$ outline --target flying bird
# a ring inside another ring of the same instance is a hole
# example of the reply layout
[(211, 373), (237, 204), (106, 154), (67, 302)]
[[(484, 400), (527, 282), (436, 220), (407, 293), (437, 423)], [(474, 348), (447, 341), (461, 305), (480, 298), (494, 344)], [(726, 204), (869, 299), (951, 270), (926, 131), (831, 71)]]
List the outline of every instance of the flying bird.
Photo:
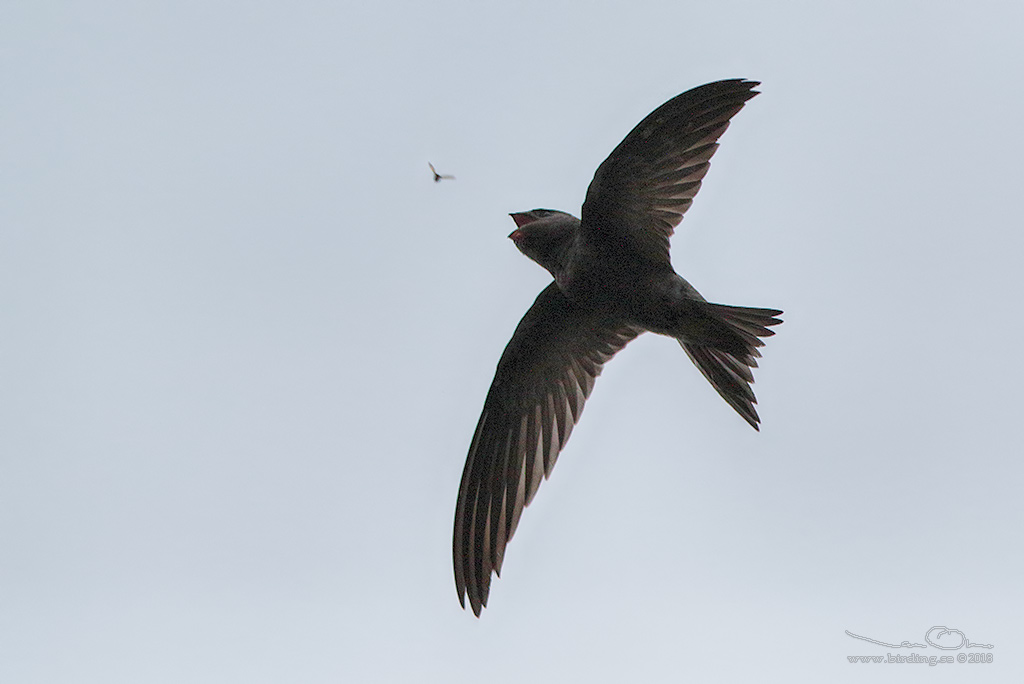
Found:
[(733, 116), (756, 94), (754, 81), (725, 80), (694, 88), (666, 102), (637, 125), (598, 168), (590, 184), (579, 219), (560, 211), (541, 209), (510, 214), (517, 228), (508, 236), (522, 253), (549, 271), (553, 277), (520, 322), (499, 361), (470, 445), (458, 495), (454, 528), (453, 553), (456, 588), (463, 608), (467, 597), (476, 616), (487, 603), (492, 573), (499, 574), (508, 541), (512, 538), (523, 511), (551, 470), (579, 417), (604, 364), (636, 336), (648, 331), (675, 338), (695, 365), (728, 404), (757, 431), (759, 420), (750, 386), (763, 338), (774, 334), (770, 327), (780, 323), (781, 310), (730, 306), (707, 302), (670, 264), (669, 239), (700, 188), (719, 140)]
[(432, 163), (428, 162), (430, 169), (433, 174), (434, 181), (435, 183), (439, 182), (444, 179), (448, 179), (455, 180), (455, 177), (453, 175), (443, 174), (439, 174), (433, 166)]

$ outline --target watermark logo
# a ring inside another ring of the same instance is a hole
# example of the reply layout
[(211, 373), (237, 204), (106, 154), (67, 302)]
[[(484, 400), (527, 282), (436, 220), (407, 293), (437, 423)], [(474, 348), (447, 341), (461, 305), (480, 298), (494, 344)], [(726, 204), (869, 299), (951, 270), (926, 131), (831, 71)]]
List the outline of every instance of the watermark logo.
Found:
[[(912, 642), (907, 639), (895, 644), (856, 634), (848, 630), (844, 631), (849, 637), (892, 649), (926, 649), (931, 647), (944, 651), (958, 651), (962, 649), (993, 649), (994, 645), (971, 641), (963, 631), (942, 626), (933, 626), (924, 633), (924, 643)], [(885, 655), (857, 656), (847, 656), (849, 663), (920, 663), (932, 666), (940, 664), (965, 663), (992, 663), (994, 658), (992, 653), (962, 652), (955, 655), (931, 655), (927, 656), (916, 653), (906, 655), (889, 653)]]

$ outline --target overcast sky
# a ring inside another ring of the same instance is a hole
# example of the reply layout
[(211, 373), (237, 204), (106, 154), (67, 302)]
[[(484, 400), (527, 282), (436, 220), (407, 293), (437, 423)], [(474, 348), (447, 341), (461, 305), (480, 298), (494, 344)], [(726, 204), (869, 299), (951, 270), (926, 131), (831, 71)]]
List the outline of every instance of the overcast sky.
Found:
[[(753, 682), (965, 681), (1024, 681), (1024, 518), (1019, 345), (1024, 338), (1021, 197), (1024, 180), (1024, 4), (917, 2), (534, 2), (201, 2), (5, 2), (0, 15), (0, 680), (11, 683), (692, 681)], [(646, 334), (609, 363), (567, 448), (523, 518), (481, 620), (459, 607), (451, 571), (451, 526), (463, 462), (497, 359), (522, 315), (550, 277), (509, 242), (510, 212), (546, 206), (577, 213), (596, 166), (643, 116), (682, 90), (725, 77), (762, 80), (761, 93), (732, 122), (700, 194), (673, 238), (673, 265), (711, 301), (785, 310), (755, 377), (763, 430), (757, 434), (722, 401), (671, 339)], [(993, 653), (992, 664), (849, 664), (847, 655)], [(956, 630), (990, 649), (891, 648), (848, 637), (921, 644), (933, 625)], [(427, 161), (458, 180), (432, 183)]]

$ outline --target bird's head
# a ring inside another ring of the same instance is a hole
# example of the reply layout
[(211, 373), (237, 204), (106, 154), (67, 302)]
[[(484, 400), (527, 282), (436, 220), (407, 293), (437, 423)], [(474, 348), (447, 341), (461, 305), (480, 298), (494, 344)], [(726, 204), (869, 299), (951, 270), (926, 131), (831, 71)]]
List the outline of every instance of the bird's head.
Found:
[(544, 209), (535, 209), (530, 211), (510, 214), (517, 227), (509, 236), (522, 253), (545, 268), (557, 279), (567, 266), (571, 250), (574, 244), (580, 223), (579, 219), (560, 211)]

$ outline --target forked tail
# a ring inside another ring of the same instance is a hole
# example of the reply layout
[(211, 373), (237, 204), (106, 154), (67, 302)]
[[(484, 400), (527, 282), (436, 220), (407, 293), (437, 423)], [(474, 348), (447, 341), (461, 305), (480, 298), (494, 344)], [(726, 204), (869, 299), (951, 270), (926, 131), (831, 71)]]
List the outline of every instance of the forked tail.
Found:
[[(677, 340), (689, 357), (716, 390), (755, 430), (759, 430), (759, 417), (754, 407), (756, 399), (750, 385), (754, 381), (751, 369), (757, 367), (757, 360), (761, 355), (757, 348), (765, 345), (761, 338), (775, 335), (770, 327), (782, 323), (780, 310), (729, 306), (703, 302), (708, 335), (689, 336)], [(694, 341), (694, 337), (701, 337), (700, 342)]]

